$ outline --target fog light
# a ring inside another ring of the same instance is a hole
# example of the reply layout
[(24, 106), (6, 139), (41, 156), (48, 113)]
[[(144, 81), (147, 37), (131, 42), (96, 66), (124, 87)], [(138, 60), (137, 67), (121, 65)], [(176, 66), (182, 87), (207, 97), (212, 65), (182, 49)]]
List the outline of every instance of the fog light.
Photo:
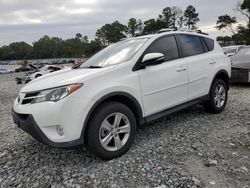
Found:
[(57, 133), (61, 136), (65, 135), (64, 134), (64, 130), (59, 124), (57, 127)]

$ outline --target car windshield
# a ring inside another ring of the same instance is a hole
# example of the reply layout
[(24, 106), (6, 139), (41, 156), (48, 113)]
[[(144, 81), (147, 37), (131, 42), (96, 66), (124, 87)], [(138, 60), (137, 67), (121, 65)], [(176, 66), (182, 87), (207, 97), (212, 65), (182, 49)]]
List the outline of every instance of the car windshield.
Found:
[(243, 48), (236, 54), (239, 55), (250, 55), (250, 49), (248, 46), (247, 48)]
[(233, 47), (231, 48), (225, 48), (223, 49), (226, 54), (235, 54), (237, 50), (237, 48)]
[(109, 46), (99, 52), (95, 55), (93, 56), (80, 66), (82, 67), (80, 68), (99, 68), (106, 67), (118, 64), (123, 63), (131, 59), (145, 43), (148, 39), (149, 38), (138, 38), (134, 39), (130, 39), (119, 42)]

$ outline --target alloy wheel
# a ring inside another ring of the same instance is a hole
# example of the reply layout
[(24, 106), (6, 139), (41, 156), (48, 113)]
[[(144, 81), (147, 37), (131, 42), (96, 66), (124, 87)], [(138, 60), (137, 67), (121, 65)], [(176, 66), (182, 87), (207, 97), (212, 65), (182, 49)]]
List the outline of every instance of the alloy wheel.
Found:
[(221, 84), (220, 84), (216, 86), (214, 97), (214, 101), (217, 108), (221, 108), (225, 103), (226, 97), (226, 92), (225, 87)]
[(109, 151), (116, 151), (120, 149), (127, 143), (128, 139), (129, 139), (131, 126), (128, 117), (122, 113), (116, 112), (117, 113), (113, 113), (106, 118), (105, 118), (100, 127), (99, 132), (99, 138), (100, 142), (104, 149), (108, 150)]

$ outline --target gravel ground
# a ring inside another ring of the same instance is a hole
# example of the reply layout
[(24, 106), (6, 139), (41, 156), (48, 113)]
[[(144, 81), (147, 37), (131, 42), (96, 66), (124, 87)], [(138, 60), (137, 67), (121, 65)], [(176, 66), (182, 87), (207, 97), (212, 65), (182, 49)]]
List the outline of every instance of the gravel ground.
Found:
[(121, 157), (110, 161), (103, 161), (96, 158), (83, 148), (67, 150), (53, 149), (38, 143), (28, 135), (17, 128), (13, 123), (11, 115), (11, 106), (21, 86), (16, 85), (14, 79), (18, 74), (13, 74), (9, 75), (0, 75), (0, 187), (115, 187), (197, 187), (250, 187), (250, 86), (231, 86), (228, 104), (224, 112), (220, 114), (214, 115), (206, 113), (201, 106), (197, 106), (184, 110), (169, 117), (161, 119), (144, 129), (138, 131), (136, 139), (130, 151)]

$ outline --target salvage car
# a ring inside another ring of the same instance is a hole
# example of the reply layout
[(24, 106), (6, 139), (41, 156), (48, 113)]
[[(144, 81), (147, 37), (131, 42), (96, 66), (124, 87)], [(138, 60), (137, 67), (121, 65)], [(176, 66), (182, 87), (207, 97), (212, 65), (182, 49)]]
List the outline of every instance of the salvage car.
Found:
[(0, 68), (0, 74), (5, 74), (13, 72), (12, 71), (6, 68)]
[(235, 56), (231, 57), (232, 63), (232, 73), (231, 82), (234, 83), (250, 83), (250, 47), (245, 47), (241, 49)]
[(238, 46), (233, 46), (223, 47), (223, 50), (226, 55), (230, 57), (231, 56), (233, 56), (237, 54), (240, 50), (241, 49), (246, 46), (242, 45), (236, 45)]
[(25, 75), (31, 79), (29, 80), (32, 80), (44, 75), (57, 71), (61, 70), (65, 67), (61, 66), (55, 65), (46, 65), (39, 69), (40, 68), (38, 68), (34, 65), (29, 65), (36, 71), (31, 74), (29, 74)]
[(25, 67), (21, 66), (21, 67), (15, 69), (15, 72), (28, 72), (34, 70), (30, 67)]
[(155, 34), (126, 39), (111, 45), (102, 50), (82, 64), (79, 69), (71, 69), (55, 72), (34, 80), (23, 87), (15, 100), (12, 113), (16, 125), (39, 141), (51, 147), (68, 148), (85, 144), (92, 153), (103, 159), (112, 159), (120, 156), (128, 151), (134, 141), (137, 128), (142, 128), (149, 123), (172, 113), (196, 104), (202, 104), (206, 110), (212, 113), (219, 113), (223, 111), (227, 103), (229, 84), (229, 80), (231, 73), (231, 62), (215, 40), (206, 35), (193, 32), (186, 32), (173, 30)]

